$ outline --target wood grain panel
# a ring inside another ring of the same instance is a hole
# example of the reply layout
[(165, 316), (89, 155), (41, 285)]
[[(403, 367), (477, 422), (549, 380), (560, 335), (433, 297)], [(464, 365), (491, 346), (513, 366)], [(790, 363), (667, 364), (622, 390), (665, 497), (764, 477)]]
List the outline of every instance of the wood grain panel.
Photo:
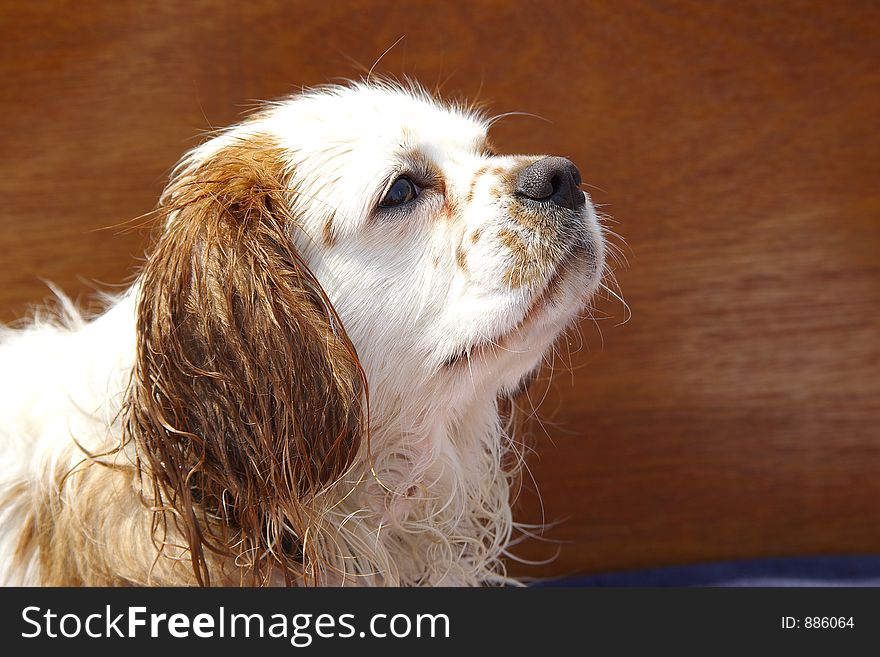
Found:
[[(880, 12), (870, 3), (541, 2), (405, 3), (339, 2), (327, 3), (260, 1), (119, 4), (0, 2), (0, 196), (0, 321), (11, 321), (47, 295), (44, 278), (85, 299), (94, 280), (117, 284), (129, 277), (144, 246), (144, 234), (116, 226), (151, 209), (170, 167), (201, 131), (231, 122), (257, 99), (276, 97), (299, 87), (358, 75), (403, 34), (407, 35), (376, 67), (381, 72), (412, 75), (448, 94), (483, 98), (494, 112), (523, 111), (547, 118), (509, 117), (496, 126), (493, 139), (502, 151), (562, 153), (579, 163), (594, 197), (626, 240), (630, 266), (616, 272), (633, 317), (625, 324), (620, 302), (600, 301), (595, 316), (556, 351), (554, 383), (532, 389), (544, 427), (534, 426), (532, 472), (541, 489), (544, 518), (561, 522), (545, 532), (555, 543), (527, 541), (516, 552), (526, 559), (558, 558), (543, 566), (511, 565), (518, 574), (541, 576), (735, 557), (880, 550), (880, 139), (876, 125), (880, 110)], [(543, 515), (534, 493), (524, 490), (520, 501), (523, 517), (535, 521)]]

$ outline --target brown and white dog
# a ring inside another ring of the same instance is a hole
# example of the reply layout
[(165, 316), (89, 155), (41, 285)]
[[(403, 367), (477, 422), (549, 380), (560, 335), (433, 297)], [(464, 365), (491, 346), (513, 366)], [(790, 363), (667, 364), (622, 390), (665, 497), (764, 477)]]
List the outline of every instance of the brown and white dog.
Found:
[(603, 231), (573, 163), (561, 157), (495, 155), (487, 146), (488, 120), (469, 107), (441, 105), (419, 87), (372, 82), (322, 88), (269, 104), (240, 124), (223, 131), (183, 157), (160, 200), (157, 239), (134, 285), (89, 322), (62, 298), (63, 316), (0, 334), (0, 583), (32, 585), (234, 585), (265, 584), (479, 585), (508, 582), (502, 560), (513, 529), (509, 488), (520, 460), (499, 409), (499, 400), (514, 393), (599, 286), (605, 264)]

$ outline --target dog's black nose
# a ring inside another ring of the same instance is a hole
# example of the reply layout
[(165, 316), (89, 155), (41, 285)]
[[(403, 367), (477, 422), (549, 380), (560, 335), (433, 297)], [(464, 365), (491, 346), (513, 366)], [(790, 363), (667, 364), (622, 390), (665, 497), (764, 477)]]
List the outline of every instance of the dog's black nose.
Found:
[(539, 160), (520, 171), (516, 183), (515, 194), (532, 200), (550, 203), (571, 210), (577, 210), (585, 204), (585, 196), (578, 188), (581, 182), (580, 173), (575, 165), (568, 159), (556, 156), (550, 156)]

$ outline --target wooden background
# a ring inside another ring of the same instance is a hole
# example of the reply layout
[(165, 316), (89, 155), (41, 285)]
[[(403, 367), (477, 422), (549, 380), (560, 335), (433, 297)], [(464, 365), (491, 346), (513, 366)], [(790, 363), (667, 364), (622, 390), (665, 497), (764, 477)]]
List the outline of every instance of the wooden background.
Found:
[[(595, 324), (583, 323), (584, 349), (561, 347), (558, 372), (542, 406), (545, 432), (535, 427), (533, 473), (541, 488), (545, 519), (561, 521), (545, 534), (556, 543), (529, 541), (517, 553), (531, 560), (559, 556), (545, 566), (512, 565), (518, 574), (544, 576), (753, 556), (880, 551), (880, 62), (880, 10), (868, 2), (476, 2), (460, 3), (266, 2), (0, 3), (0, 321), (12, 321), (48, 295), (44, 278), (86, 301), (94, 282), (124, 282), (144, 249), (144, 234), (107, 228), (152, 209), (169, 168), (204, 128), (230, 123), (255, 100), (281, 96), (298, 86), (357, 76), (403, 34), (376, 70), (416, 76), (429, 86), (445, 80), (444, 91), (489, 100), (493, 111), (527, 111), (550, 119), (510, 118), (497, 125), (493, 138), (502, 151), (559, 153), (572, 158), (628, 243), (629, 268), (617, 273), (633, 317), (626, 325), (620, 303), (601, 302), (603, 347)], [(525, 493), (521, 505), (524, 519), (541, 519), (535, 494)]]

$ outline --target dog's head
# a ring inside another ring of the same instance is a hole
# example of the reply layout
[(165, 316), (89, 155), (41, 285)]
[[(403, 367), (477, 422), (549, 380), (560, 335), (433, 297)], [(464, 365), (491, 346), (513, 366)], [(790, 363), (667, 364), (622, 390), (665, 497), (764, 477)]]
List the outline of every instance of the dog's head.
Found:
[(177, 520), (204, 580), (209, 576), (199, 551), (236, 542), (258, 568), (267, 559), (287, 575), (301, 561), (315, 501), (364, 449), (368, 395), (374, 423), (401, 416), (414, 417), (513, 392), (598, 286), (605, 262), (600, 227), (576, 166), (563, 157), (496, 155), (487, 143), (488, 121), (470, 109), (441, 105), (421, 91), (381, 83), (324, 88), (277, 102), (192, 151), (178, 166), (161, 202), (164, 226), (140, 280), (137, 365), (133, 381), (129, 424), (153, 478), (157, 497), (177, 508)]

